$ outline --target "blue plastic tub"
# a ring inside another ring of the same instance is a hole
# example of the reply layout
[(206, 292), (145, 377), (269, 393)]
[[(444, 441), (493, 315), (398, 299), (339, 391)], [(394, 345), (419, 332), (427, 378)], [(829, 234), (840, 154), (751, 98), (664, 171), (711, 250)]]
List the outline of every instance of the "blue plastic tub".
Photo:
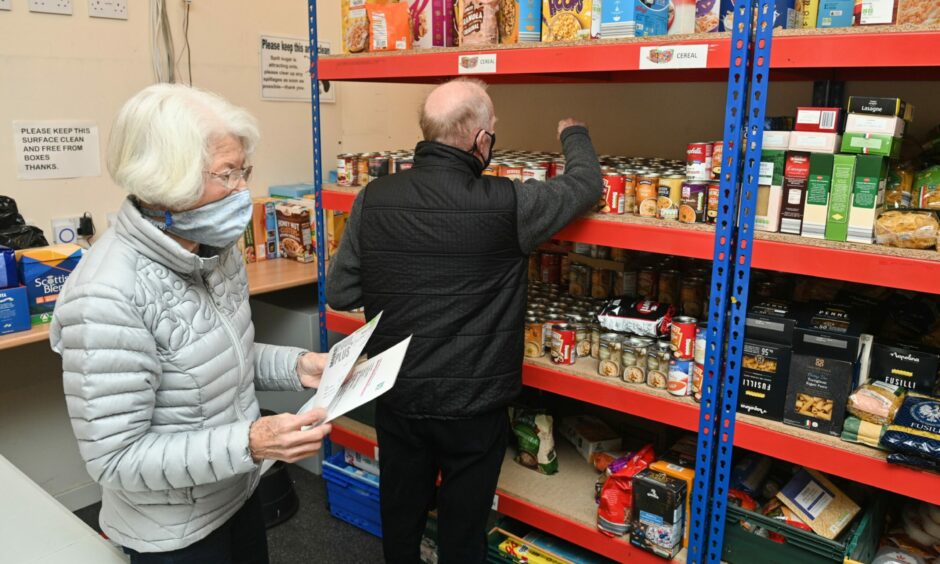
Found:
[(323, 462), (322, 473), (327, 482), (327, 495), (331, 514), (336, 517), (381, 538), (381, 524), (379, 502), (379, 478), (345, 463), (344, 454), (341, 450)]

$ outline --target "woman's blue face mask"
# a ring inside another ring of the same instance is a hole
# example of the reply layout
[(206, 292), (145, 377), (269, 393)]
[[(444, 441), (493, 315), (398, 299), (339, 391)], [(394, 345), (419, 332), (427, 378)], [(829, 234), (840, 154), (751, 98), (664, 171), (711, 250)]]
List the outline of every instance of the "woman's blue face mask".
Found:
[(248, 189), (243, 189), (232, 193), (221, 199), (191, 210), (180, 212), (152, 212), (146, 214), (155, 217), (164, 217), (162, 228), (167, 232), (187, 240), (219, 249), (226, 248), (235, 243), (244, 232), (252, 218), (252, 199)]

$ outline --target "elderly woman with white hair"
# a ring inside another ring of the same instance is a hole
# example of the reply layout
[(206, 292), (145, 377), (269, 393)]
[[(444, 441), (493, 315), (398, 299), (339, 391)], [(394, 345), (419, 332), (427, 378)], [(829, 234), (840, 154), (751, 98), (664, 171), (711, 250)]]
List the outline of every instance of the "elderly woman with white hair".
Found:
[(254, 390), (300, 390), (318, 386), (326, 354), (255, 343), (244, 262), (234, 245), (251, 218), (252, 203), (247, 184), (252, 170), (249, 161), (260, 134), (251, 115), (213, 94), (180, 85), (159, 84), (144, 89), (128, 101), (117, 116), (111, 134), (108, 163), (112, 179), (129, 193), (118, 215), (116, 225), (99, 239), (70, 277), (59, 297), (51, 329), (51, 345), (62, 356), (65, 394), (72, 425), (89, 474), (102, 486), (101, 527), (135, 562), (267, 562), (267, 545), (257, 488), (263, 458), (293, 462), (318, 452), (330, 425), (312, 426), (325, 415), (320, 409), (301, 416), (286, 414), (261, 418)]

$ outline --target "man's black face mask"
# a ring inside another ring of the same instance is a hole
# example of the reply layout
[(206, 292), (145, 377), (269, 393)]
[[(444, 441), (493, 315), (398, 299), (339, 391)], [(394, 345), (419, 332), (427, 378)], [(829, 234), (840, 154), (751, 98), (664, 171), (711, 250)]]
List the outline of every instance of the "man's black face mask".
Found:
[(484, 158), (483, 165), (483, 170), (489, 167), (492, 157), (496, 141), (496, 133), (491, 133), (481, 129), (477, 134), (474, 140), (474, 143), (469, 152), (476, 158), (477, 152), (482, 158), (483, 154), (478, 144), (477, 139), (480, 139), (480, 132), (490, 137), (490, 145), (488, 153)]

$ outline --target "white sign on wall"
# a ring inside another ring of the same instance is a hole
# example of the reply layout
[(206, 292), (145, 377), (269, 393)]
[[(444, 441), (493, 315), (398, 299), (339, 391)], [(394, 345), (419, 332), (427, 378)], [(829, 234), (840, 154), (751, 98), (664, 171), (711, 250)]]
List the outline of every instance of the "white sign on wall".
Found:
[[(272, 36), (260, 36), (261, 76), (261, 98), (267, 100), (310, 102), (310, 92), (310, 77), (309, 42), (303, 39)], [(320, 103), (335, 103), (335, 91), (329, 81), (320, 81)], [(330, 54), (330, 42), (319, 41), (318, 54)]]
[(97, 176), (101, 175), (100, 164), (99, 137), (97, 123), (90, 121), (13, 121), (15, 156), (17, 164), (17, 178), (23, 180), (52, 179)]

